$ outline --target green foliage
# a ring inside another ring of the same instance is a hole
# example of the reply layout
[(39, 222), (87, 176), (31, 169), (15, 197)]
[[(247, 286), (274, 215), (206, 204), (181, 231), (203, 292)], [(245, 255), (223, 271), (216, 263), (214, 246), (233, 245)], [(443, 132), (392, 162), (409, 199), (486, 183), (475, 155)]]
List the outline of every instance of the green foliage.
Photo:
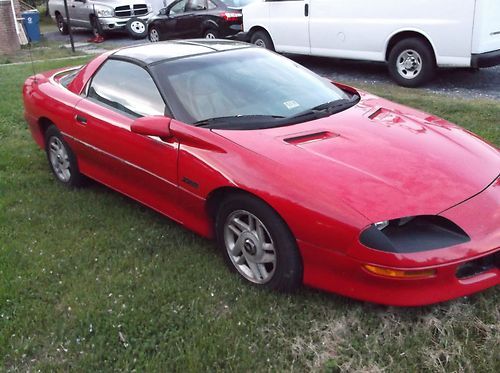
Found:
[[(44, 153), (35, 145), (24, 122), (21, 95), (22, 81), (32, 73), (30, 65), (0, 67), (0, 370), (15, 371), (123, 371), (219, 371), (315, 370), (327, 372), (352, 371), (459, 371), (500, 372), (499, 288), (472, 297), (430, 307), (406, 309), (376, 306), (305, 288), (291, 296), (257, 290), (227, 271), (212, 242), (200, 238), (160, 215), (95, 182), (83, 189), (66, 189), (58, 184), (50, 174)], [(379, 86), (371, 91), (453, 120), (499, 145), (500, 106), (498, 101), (461, 100), (387, 86)], [(80, 60), (48, 62), (35, 65), (38, 71), (84, 62)]]

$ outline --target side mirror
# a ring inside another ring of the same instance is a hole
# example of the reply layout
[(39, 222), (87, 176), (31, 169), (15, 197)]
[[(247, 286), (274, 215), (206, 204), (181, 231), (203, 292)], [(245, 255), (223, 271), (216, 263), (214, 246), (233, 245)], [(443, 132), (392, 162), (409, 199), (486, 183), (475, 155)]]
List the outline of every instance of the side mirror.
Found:
[(170, 138), (172, 135), (170, 129), (171, 118), (164, 116), (147, 116), (136, 119), (131, 126), (131, 131), (138, 134), (148, 136), (157, 136), (163, 139)]
[(159, 15), (167, 15), (167, 8), (162, 8), (161, 10), (160, 8)]

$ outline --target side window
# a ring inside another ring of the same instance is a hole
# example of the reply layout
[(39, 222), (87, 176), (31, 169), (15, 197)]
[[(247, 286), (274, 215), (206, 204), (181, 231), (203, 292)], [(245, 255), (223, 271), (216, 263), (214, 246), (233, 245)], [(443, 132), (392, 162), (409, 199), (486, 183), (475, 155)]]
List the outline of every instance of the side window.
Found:
[(181, 13), (182, 13), (185, 11), (187, 0), (181, 0), (177, 2), (170, 8), (169, 13), (171, 15), (175, 15)]
[(186, 7), (186, 11), (193, 11), (206, 10), (207, 8), (206, 0), (188, 0), (187, 6)]
[(136, 117), (155, 115), (164, 115), (165, 111), (165, 104), (155, 84), (147, 71), (141, 67), (132, 63), (116, 60), (108, 60), (98, 71), (93, 78), (88, 90), (88, 97), (101, 103), (108, 107), (121, 112), (129, 116)]

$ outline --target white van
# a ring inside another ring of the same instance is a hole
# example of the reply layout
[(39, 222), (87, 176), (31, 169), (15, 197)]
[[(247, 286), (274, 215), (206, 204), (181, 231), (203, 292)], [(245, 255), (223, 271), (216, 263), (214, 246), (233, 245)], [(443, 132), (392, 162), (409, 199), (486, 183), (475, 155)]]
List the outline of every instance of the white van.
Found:
[(414, 87), (423, 84), (432, 77), (437, 67), (488, 67), (500, 64), (500, 0), (420, 0), (410, 3), (399, 0), (263, 0), (243, 7), (243, 21), (246, 40), (258, 45), (281, 52), (330, 57), (375, 61), (387, 61), (391, 75), (400, 85)]

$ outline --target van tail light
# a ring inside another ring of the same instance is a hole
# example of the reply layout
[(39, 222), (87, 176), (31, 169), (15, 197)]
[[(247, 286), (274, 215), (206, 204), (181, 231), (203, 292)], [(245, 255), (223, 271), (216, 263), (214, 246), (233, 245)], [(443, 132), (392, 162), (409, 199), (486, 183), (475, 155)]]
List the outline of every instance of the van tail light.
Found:
[(242, 13), (234, 12), (224, 12), (220, 14), (220, 15), (223, 19), (229, 22), (240, 21), (242, 17)]

